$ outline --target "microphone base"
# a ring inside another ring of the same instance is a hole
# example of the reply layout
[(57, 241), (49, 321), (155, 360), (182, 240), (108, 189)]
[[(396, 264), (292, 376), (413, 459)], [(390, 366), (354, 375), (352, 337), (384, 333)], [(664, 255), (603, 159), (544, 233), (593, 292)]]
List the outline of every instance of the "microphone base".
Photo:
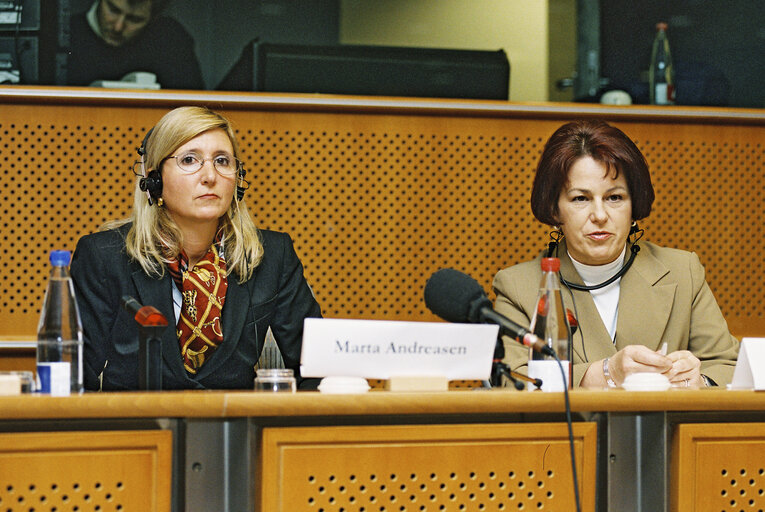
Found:
[(511, 371), (507, 365), (500, 360), (495, 360), (492, 364), (491, 380), (490, 381), (492, 388), (499, 388), (503, 387), (503, 383), (502, 376), (506, 377), (511, 382), (512, 382), (515, 388), (520, 391), (524, 389), (524, 384), (514, 376), (514, 372)]

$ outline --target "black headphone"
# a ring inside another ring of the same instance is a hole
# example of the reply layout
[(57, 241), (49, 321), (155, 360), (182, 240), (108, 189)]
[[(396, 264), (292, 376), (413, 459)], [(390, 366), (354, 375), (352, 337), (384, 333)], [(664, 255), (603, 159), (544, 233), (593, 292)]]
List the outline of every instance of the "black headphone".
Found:
[[(152, 205), (161, 198), (163, 185), (161, 175), (158, 169), (152, 169), (147, 173), (145, 169), (145, 162), (146, 146), (148, 139), (153, 131), (153, 127), (147, 133), (137, 151), (141, 158), (141, 177), (139, 181), (139, 186), (140, 190), (147, 192), (149, 205)], [(238, 202), (243, 199), (245, 191), (249, 188), (249, 182), (245, 179), (246, 171), (242, 165), (237, 172), (236, 191), (236, 198)]]
[[(590, 286), (581, 285), (567, 281), (559, 274), (560, 282), (569, 288), (582, 291), (590, 291), (599, 289), (607, 286), (615, 281), (625, 274), (631, 266), (637, 254), (640, 250), (640, 246), (636, 244), (642, 236), (643, 232), (638, 226), (636, 222), (633, 222), (628, 235), (628, 240), (631, 235), (637, 235), (634, 241), (630, 247), (630, 256), (628, 260), (617, 273), (601, 283)], [(557, 254), (557, 250), (559, 242), (563, 237), (559, 232), (555, 231), (550, 235), (552, 240), (548, 245), (548, 249), (546, 257), (553, 257), (553, 253)], [(553, 233), (559, 233), (556, 235)]]

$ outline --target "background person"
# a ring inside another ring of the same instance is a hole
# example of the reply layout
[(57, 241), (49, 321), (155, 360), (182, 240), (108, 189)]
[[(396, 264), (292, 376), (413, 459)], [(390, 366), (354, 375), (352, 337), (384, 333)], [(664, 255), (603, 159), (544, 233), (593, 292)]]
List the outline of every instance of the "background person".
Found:
[(88, 85), (97, 80), (120, 80), (127, 74), (134, 71), (142, 71), (154, 73), (161, 88), (174, 89), (204, 89), (204, 83), (194, 48), (194, 41), (179, 22), (171, 18), (159, 15), (169, 0), (96, 0), (87, 12), (72, 17), (70, 50), (67, 59), (67, 85)]
[(132, 315), (122, 308), (121, 297), (128, 295), (159, 310), (171, 323), (161, 336), (163, 389), (210, 388), (253, 389), (254, 369), (264, 345), (267, 330), (270, 326), (286, 365), (298, 375), (304, 317), (321, 317), (320, 309), (305, 279), (302, 267), (288, 235), (256, 228), (244, 203), (236, 195), (246, 187), (237, 141), (228, 120), (203, 107), (179, 107), (162, 117), (142, 144), (147, 178), (142, 183), (152, 199), (151, 204), (137, 179), (131, 218), (110, 223), (103, 231), (80, 238), (70, 266), (84, 330), (84, 380), (86, 389), (122, 390), (138, 388), (138, 329)]
[[(578, 317), (579, 328), (573, 339), (573, 384), (585, 387), (603, 387), (613, 384), (620, 385), (628, 374), (639, 372), (663, 372), (675, 386), (694, 387), (728, 384), (732, 379), (739, 343), (729, 332), (722, 314), (705, 279), (705, 273), (696, 253), (661, 247), (648, 242), (640, 242), (638, 255), (632, 248), (642, 233), (635, 222), (649, 216), (654, 198), (654, 193), (645, 159), (633, 142), (620, 130), (601, 121), (583, 121), (564, 124), (547, 141), (537, 168), (531, 195), (532, 212), (539, 221), (555, 227), (552, 237), (560, 242), (551, 245), (550, 252), (561, 260), (560, 274), (564, 304)], [(546, 253), (533, 260), (500, 271), (495, 277), (496, 310), (522, 325), (529, 325), (535, 307), (541, 275), (540, 260)], [(506, 344), (507, 363), (515, 371), (527, 363), (529, 351), (512, 340)], [(634, 263), (614, 283), (592, 290), (575, 290), (572, 285), (597, 285), (616, 275), (634, 253)], [(667, 356), (659, 353), (664, 342), (668, 347)]]

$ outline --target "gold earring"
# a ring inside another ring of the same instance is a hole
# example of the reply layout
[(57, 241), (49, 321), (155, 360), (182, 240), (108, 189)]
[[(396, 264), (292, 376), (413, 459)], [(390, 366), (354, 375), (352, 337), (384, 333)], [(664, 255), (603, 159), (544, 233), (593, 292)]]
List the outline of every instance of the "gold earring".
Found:
[(158, 197), (157, 203), (158, 207), (162, 207), (164, 203), (164, 201), (162, 197), (160, 197), (159, 199)]

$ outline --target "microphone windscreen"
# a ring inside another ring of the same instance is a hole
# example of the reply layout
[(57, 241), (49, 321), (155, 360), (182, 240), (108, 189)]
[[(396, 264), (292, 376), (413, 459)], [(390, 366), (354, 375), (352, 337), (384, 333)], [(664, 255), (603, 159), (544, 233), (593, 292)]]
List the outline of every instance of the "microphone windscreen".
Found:
[(485, 297), (485, 293), (480, 284), (471, 277), (459, 271), (447, 268), (439, 270), (432, 275), (426, 283), (424, 292), (426, 305), (429, 310), (441, 318), (450, 322), (469, 323), (477, 321), (473, 316), (475, 300)]
[(133, 297), (128, 295), (124, 295), (121, 301), (123, 308), (129, 313), (136, 315), (142, 307), (140, 303)]

